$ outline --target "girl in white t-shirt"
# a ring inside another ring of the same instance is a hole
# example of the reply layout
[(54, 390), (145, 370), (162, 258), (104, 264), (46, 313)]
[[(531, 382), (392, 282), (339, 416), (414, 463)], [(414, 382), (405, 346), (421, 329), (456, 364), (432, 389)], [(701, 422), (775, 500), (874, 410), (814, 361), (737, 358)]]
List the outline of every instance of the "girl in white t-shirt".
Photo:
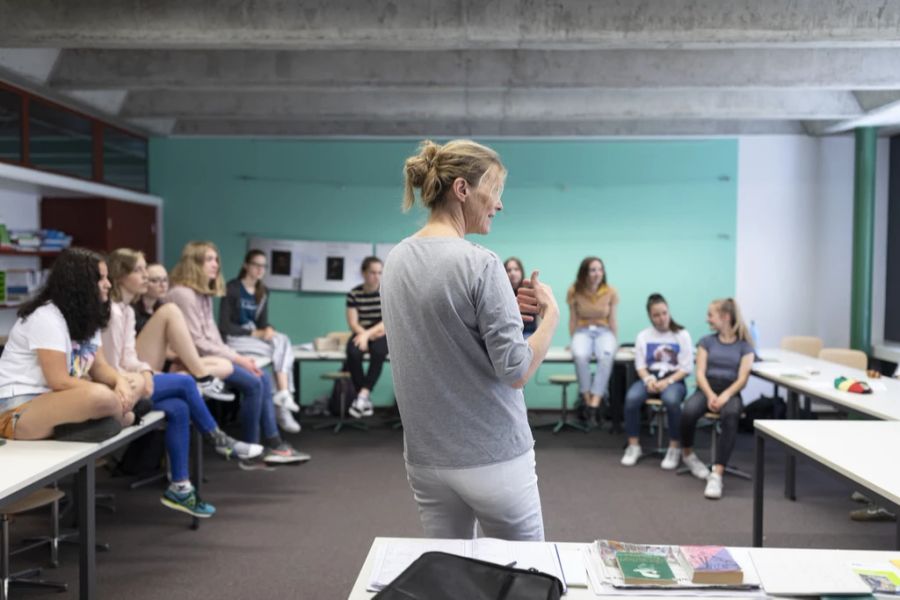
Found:
[(672, 319), (665, 298), (656, 292), (648, 297), (647, 310), (652, 326), (641, 331), (635, 340), (635, 366), (639, 379), (632, 384), (626, 395), (624, 410), (625, 428), (629, 441), (620, 463), (625, 466), (634, 466), (643, 453), (639, 441), (641, 407), (649, 396), (660, 398), (664, 403), (668, 420), (669, 446), (660, 467), (670, 471), (678, 466), (681, 455), (679, 433), (681, 406), (686, 394), (684, 379), (692, 373), (694, 358), (692, 341), (688, 331)]
[(0, 437), (27, 440), (45, 439), (52, 436), (56, 426), (113, 416), (125, 427), (135, 421), (132, 409), (140, 394), (125, 379), (109, 366), (100, 350), (101, 342), (100, 331), (108, 322), (110, 285), (106, 263), (100, 255), (85, 249), (71, 248), (62, 252), (38, 295), (21, 307), (0, 360)]

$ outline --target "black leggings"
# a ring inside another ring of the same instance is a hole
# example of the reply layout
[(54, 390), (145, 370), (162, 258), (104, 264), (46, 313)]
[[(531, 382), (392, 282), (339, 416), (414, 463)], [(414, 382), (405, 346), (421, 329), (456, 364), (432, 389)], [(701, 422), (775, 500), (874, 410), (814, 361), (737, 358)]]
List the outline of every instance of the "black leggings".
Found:
[[(739, 393), (731, 398), (719, 411), (720, 418), (721, 432), (718, 438), (716, 450), (716, 464), (727, 465), (735, 446), (739, 421), (742, 410), (742, 400)], [(687, 448), (693, 448), (696, 423), (708, 411), (706, 395), (698, 388), (682, 405), (682, 409), (680, 429), (682, 447)], [(710, 385), (714, 392), (719, 393), (730, 386), (732, 382), (709, 381)]]
[(380, 376), (388, 351), (386, 335), (374, 340), (369, 340), (368, 347), (368, 352), (370, 356), (368, 372), (363, 374), (363, 353), (354, 345), (352, 337), (348, 342), (346, 352), (346, 368), (350, 372), (353, 383), (357, 391), (363, 388), (372, 391)]

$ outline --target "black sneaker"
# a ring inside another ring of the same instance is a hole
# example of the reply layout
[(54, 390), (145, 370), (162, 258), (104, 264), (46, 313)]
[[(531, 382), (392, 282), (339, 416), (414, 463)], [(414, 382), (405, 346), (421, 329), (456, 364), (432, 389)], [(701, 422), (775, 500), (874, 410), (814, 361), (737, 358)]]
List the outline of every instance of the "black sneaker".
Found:
[(59, 441), (98, 443), (113, 437), (122, 431), (122, 425), (118, 420), (112, 417), (105, 417), (105, 418), (86, 421), (81, 423), (62, 424), (55, 427), (52, 438)]
[(870, 503), (866, 508), (855, 510), (850, 512), (850, 518), (855, 521), (870, 521), (874, 522), (883, 521), (896, 521), (896, 515), (884, 508)]
[(286, 442), (282, 442), (279, 446), (267, 450), (263, 459), (266, 464), (301, 464), (307, 462), (311, 459), (310, 455), (305, 453), (299, 452)]

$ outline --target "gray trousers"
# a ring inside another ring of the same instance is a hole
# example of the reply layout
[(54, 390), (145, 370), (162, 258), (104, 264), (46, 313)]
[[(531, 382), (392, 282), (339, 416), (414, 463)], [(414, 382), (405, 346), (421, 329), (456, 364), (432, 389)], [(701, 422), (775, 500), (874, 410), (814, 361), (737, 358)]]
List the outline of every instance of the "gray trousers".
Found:
[(294, 392), (293, 369), (294, 356), (291, 341), (288, 336), (282, 333), (276, 333), (272, 340), (268, 341), (248, 335), (244, 336), (227, 336), (226, 343), (241, 355), (259, 356), (271, 359), (274, 373), (282, 372), (287, 374), (290, 392)]
[(485, 536), (508, 540), (544, 541), (544, 532), (540, 499), (535, 468), (535, 456), (533, 449), (518, 457), (504, 462), (469, 468), (431, 468), (406, 464), (408, 480), (418, 506), (421, 521), (427, 538), (473, 539), (476, 535), (476, 525), (480, 525)]

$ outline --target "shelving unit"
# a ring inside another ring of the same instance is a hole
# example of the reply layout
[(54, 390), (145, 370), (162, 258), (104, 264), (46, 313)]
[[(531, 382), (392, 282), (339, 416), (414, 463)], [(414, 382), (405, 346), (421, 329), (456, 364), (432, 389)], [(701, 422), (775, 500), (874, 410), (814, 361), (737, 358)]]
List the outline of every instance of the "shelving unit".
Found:
[(57, 257), (62, 251), (56, 250), (49, 251), (45, 250), (30, 251), (24, 250), (18, 250), (10, 248), (6, 248), (0, 247), (0, 255), (35, 257)]

